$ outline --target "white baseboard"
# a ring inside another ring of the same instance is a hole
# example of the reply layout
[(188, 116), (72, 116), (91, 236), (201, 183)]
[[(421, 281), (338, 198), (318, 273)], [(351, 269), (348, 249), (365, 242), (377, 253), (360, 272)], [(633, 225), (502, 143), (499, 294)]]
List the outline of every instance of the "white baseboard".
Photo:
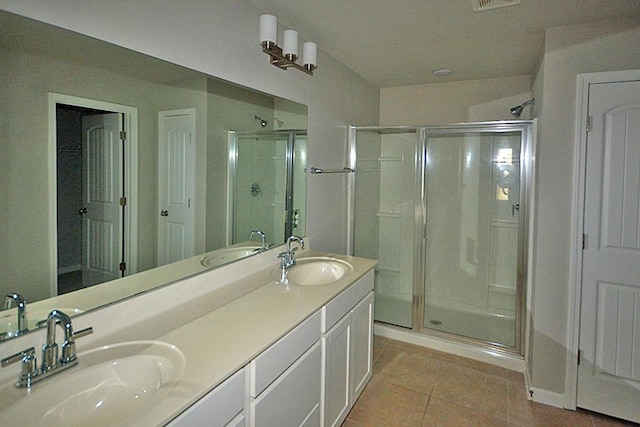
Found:
[(543, 404), (559, 408), (564, 408), (565, 400), (564, 394), (559, 393), (533, 387), (528, 387), (529, 393), (532, 401)]

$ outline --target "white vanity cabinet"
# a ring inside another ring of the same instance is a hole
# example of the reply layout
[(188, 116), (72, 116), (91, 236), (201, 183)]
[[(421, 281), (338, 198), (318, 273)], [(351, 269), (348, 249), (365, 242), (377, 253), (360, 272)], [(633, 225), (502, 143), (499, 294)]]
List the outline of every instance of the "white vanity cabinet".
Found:
[(245, 392), (245, 372), (243, 368), (207, 394), (169, 424), (167, 426), (174, 427), (237, 427), (246, 425), (246, 420), (244, 408)]
[(322, 330), (323, 334), (321, 339), (323, 352), (322, 397), (322, 425), (326, 427), (340, 426), (372, 375), (373, 325), (373, 269), (354, 284), (328, 303), (322, 310), (323, 316)]
[(236, 427), (297, 427), (340, 426), (371, 377), (372, 372), (374, 280), (374, 270), (369, 270), (366, 274), (336, 296), (255, 357), (244, 367), (207, 394), (170, 423), (171, 427), (215, 426)]

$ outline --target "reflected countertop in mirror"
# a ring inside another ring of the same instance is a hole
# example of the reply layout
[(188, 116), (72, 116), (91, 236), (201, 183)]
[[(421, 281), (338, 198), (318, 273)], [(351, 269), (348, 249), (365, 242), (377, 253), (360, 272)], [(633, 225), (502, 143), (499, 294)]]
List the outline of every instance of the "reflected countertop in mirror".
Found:
[[(2, 126), (0, 172), (2, 195), (0, 202), (0, 295), (19, 292), (27, 301), (27, 313), (39, 306), (65, 307), (83, 312), (209, 269), (201, 263), (203, 255), (246, 242), (252, 230), (265, 230), (269, 244), (281, 244), (288, 232), (305, 235), (306, 177), (303, 172), (287, 181), (283, 178), (289, 159), (306, 159), (307, 106), (234, 85), (189, 69), (43, 23), (0, 11), (1, 96), (0, 121)], [(290, 135), (295, 128), (299, 143), (290, 146), (259, 135)], [(99, 285), (99, 297), (85, 298), (87, 286), (109, 280)], [(192, 176), (192, 180), (164, 182), (167, 169), (175, 176)], [(181, 197), (187, 220), (180, 223), (177, 200)], [(232, 135), (242, 135), (245, 141), (232, 147), (230, 140)], [(112, 170), (98, 167), (118, 161), (120, 165)], [(111, 216), (107, 215), (106, 199), (115, 207)], [(103, 143), (114, 130), (113, 145)], [(187, 185), (189, 191), (177, 191), (178, 185)], [(175, 246), (186, 235), (188, 244)], [(295, 205), (285, 204), (288, 197), (296, 200)], [(304, 171), (302, 162), (294, 167)], [(175, 116), (186, 117), (181, 123)], [(268, 165), (262, 170), (255, 165)]]

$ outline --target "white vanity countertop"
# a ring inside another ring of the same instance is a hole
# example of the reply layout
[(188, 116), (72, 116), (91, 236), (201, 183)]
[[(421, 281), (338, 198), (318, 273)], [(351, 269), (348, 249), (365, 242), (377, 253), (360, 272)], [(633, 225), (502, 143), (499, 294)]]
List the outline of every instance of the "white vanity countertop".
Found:
[(363, 258), (306, 251), (303, 256), (329, 256), (347, 261), (353, 266), (353, 270), (337, 281), (326, 285), (307, 286), (283, 285), (273, 281), (170, 332), (155, 339), (176, 345), (184, 354), (186, 361), (185, 372), (180, 382), (163, 401), (152, 410), (135, 421), (136, 426), (163, 425), (241, 368), (296, 326), (376, 266), (377, 261)]

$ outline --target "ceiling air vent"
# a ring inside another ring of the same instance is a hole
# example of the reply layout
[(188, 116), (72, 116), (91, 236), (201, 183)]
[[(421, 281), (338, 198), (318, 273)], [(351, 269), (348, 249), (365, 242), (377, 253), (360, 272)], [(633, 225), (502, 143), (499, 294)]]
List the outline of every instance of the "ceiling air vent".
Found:
[(474, 12), (481, 11), (498, 8), (509, 6), (519, 5), (521, 2), (521, 0), (471, 0)]

